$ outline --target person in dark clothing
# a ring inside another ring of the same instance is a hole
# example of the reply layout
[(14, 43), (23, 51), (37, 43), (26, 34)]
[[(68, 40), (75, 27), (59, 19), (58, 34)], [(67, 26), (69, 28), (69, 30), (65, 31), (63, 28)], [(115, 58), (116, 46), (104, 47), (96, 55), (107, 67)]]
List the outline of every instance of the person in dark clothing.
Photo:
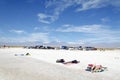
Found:
[(63, 59), (59, 59), (55, 61), (57, 62), (55, 63), (64, 63), (66, 61)]
[(81, 62), (80, 61), (74, 60), (66, 62), (63, 64), (70, 64), (68, 63), (72, 64), (76, 64)]

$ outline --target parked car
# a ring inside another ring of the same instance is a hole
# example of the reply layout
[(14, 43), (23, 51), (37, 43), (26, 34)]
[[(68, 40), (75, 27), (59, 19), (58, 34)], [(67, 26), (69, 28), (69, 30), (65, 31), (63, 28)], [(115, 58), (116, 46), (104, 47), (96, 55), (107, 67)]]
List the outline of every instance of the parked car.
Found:
[(87, 51), (92, 50), (97, 50), (97, 48), (93, 47), (85, 47), (86, 52)]

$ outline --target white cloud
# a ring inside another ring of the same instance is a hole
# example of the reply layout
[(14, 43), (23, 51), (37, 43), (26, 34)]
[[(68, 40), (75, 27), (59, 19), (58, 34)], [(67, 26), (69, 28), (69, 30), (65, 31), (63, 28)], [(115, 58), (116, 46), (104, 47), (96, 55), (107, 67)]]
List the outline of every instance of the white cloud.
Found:
[(81, 40), (79, 40), (72, 42), (66, 42), (69, 44), (75, 45), (75, 46), (79, 45), (80, 47), (80, 45), (83, 46), (88, 46), (101, 47), (108, 47), (106, 48), (110, 47), (115, 48), (116, 47), (120, 47), (120, 41), (119, 43), (120, 37), (116, 37), (112, 35), (107, 37), (103, 36), (100, 36), (96, 37), (92, 36), (89, 38), (86, 37), (85, 39), (85, 37), (80, 39)]
[(13, 29), (8, 31), (19, 34), (25, 33), (25, 31), (23, 30), (17, 30)]
[[(82, 43), (88, 43), (86, 44), (91, 43), (100, 43), (104, 42), (109, 43), (119, 42), (120, 38), (119, 35), (120, 37), (119, 33), (120, 34), (119, 30), (116, 30), (110, 29), (110, 26), (103, 25), (99, 25), (96, 24), (92, 25), (88, 25), (78, 26), (70, 25), (66, 27), (63, 25), (62, 27), (57, 29), (56, 31), (61, 32), (78, 32), (76, 33), (84, 36), (78, 36), (80, 37), (80, 41), (85, 41)], [(78, 41), (75, 43), (79, 43), (79, 39)]]
[(82, 2), (82, 3), (78, 4), (82, 6), (83, 7), (78, 8), (77, 11), (81, 11), (95, 8), (100, 8), (106, 6), (105, 2), (108, 0), (85, 0), (83, 1)]
[(68, 24), (66, 24), (62, 26), (66, 27), (71, 27), (73, 25)]
[(74, 1), (72, 0), (63, 0), (57, 1), (59, 0), (55, 0), (51, 1), (47, 1), (46, 4), (46, 10), (47, 8), (51, 8), (51, 7), (53, 8), (49, 10), (53, 10), (51, 12), (53, 13), (50, 15), (42, 13), (38, 13), (40, 14), (38, 15), (39, 17), (39, 21), (43, 23), (47, 23), (48, 24), (53, 22), (58, 19), (59, 15), (67, 8), (72, 5), (73, 5)]
[(119, 35), (120, 34), (119, 30), (115, 30), (111, 29), (113, 30), (109, 29), (112, 27), (109, 26), (97, 24), (92, 24), (94, 25), (87, 25), (77, 26), (71, 25), (67, 26), (67, 27), (63, 25), (63, 26), (55, 30), (58, 32), (76, 32), (88, 34), (94, 34), (95, 35), (96, 34), (101, 35), (103, 35), (101, 36), (106, 35), (104, 36), (114, 34)]
[(81, 11), (85, 10), (98, 8), (105, 7), (110, 5), (114, 7), (120, 7), (120, 0), (79, 0), (83, 2), (78, 4), (83, 6), (79, 8), (78, 7), (77, 11)]
[(100, 27), (104, 27), (102, 25), (98, 25), (94, 24), (95, 25), (90, 25), (76, 26), (70, 25), (68, 26), (67, 24), (67, 27), (64, 27), (64, 24), (63, 27), (57, 29), (56, 31), (63, 32), (77, 32), (90, 33), (96, 33), (96, 31), (98, 31), (102, 28)]
[(53, 17), (55, 16), (52, 16), (41, 13), (38, 14), (39, 20), (40, 22), (48, 24), (54, 21)]
[(34, 30), (40, 30), (40, 27), (34, 27)]
[(27, 41), (32, 42), (38, 41), (43, 42), (49, 42), (48, 35), (48, 33), (32, 33), (32, 34), (28, 36), (28, 38), (29, 40)]
[(34, 27), (35, 32), (36, 31), (49, 32), (53, 31), (52, 27), (51, 29), (50, 26), (41, 26), (39, 27)]
[[(63, 11), (69, 7), (74, 6), (76, 6), (75, 12), (76, 10), (78, 12), (91, 9), (100, 8), (111, 5), (115, 7), (120, 7), (120, 0), (50, 0), (45, 2), (47, 3), (45, 4), (46, 8), (46, 13), (40, 13), (38, 14), (39, 18), (39, 21), (43, 23), (49, 24), (55, 21), (59, 18), (59, 16)], [(49, 11), (50, 8), (50, 13)]]
[(47, 33), (33, 33), (24, 35), (21, 37), (16, 36), (12, 37), (1, 37), (0, 42), (4, 42), (13, 43), (18, 42), (16, 43), (27, 42), (25, 43), (30, 42), (49, 42), (49, 34)]

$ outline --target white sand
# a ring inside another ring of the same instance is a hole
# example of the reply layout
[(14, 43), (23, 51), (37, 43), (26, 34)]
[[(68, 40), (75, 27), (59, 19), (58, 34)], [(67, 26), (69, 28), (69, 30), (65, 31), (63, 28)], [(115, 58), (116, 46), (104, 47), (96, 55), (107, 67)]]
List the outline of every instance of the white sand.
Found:
[[(0, 49), (0, 80), (120, 80), (120, 51), (78, 51), (60, 50), (47, 50), (31, 49), (27, 49), (11, 48), (7, 48), (5, 49)], [(89, 63), (101, 64), (102, 65), (108, 67), (108, 71), (101, 72), (97, 73), (93, 73), (85, 71), (86, 68)], [(58, 63), (56, 63), (56, 60), (61, 58), (65, 59), (65, 61), (78, 60), (81, 62), (78, 64), (66, 65)], [(30, 56), (13, 56), (16, 54), (24, 54), (29, 53), (32, 55)]]

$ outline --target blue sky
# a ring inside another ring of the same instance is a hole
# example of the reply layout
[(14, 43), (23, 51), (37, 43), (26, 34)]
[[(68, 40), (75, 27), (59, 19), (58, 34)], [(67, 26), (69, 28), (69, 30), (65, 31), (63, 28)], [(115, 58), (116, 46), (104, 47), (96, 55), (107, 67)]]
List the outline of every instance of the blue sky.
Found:
[(0, 0), (0, 45), (5, 45), (3, 44), (10, 45), (15, 45), (44, 44), (58, 44), (69, 45), (67, 44), (74, 45), (90, 46), (101, 47), (120, 47), (120, 0)]

